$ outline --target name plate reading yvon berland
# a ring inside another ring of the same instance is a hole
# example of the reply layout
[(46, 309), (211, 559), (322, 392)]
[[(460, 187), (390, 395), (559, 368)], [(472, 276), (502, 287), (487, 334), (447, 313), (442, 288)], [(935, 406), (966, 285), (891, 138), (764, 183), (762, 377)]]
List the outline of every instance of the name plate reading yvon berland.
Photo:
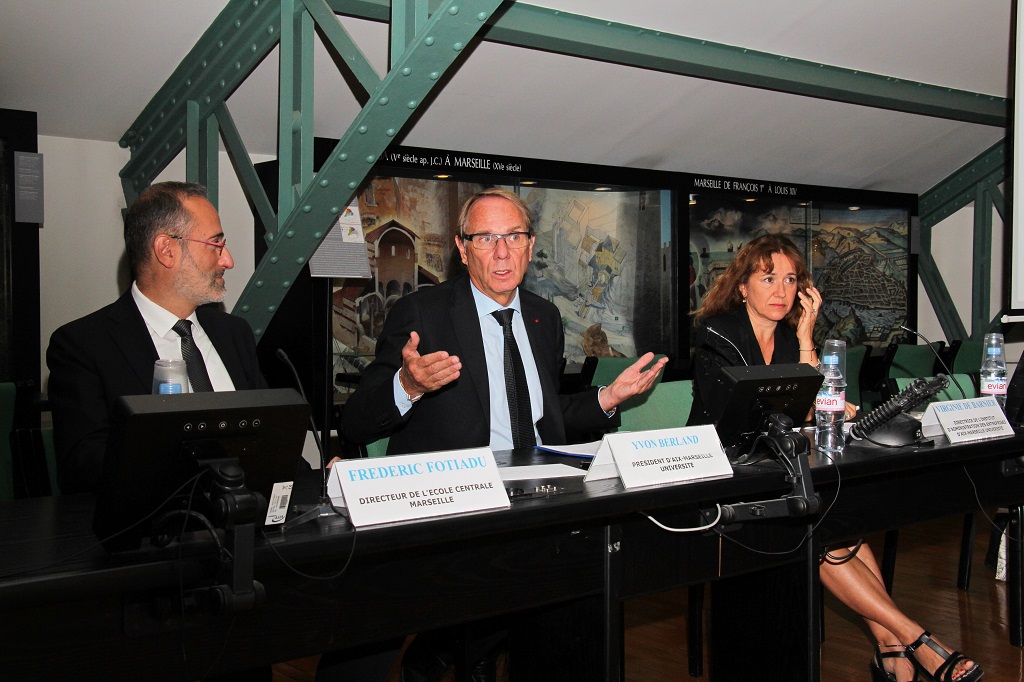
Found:
[(591, 481), (618, 476), (626, 489), (630, 488), (703, 479), (728, 477), (733, 475), (732, 467), (721, 445), (714, 427), (708, 425), (646, 431), (606, 434), (585, 479)]
[(463, 450), (341, 461), (333, 464), (328, 484), (328, 495), (337, 503), (347, 507), (352, 524), (356, 527), (490, 509), (509, 508), (510, 502), (493, 455), (488, 447)]

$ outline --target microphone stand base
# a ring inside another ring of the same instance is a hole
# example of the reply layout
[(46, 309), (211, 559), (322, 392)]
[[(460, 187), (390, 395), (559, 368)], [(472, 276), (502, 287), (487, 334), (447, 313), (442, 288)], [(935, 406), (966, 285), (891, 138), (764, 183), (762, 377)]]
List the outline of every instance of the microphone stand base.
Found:
[(318, 503), (311, 507), (304, 505), (297, 505), (293, 508), (300, 512), (299, 515), (285, 522), (282, 527), (282, 531), (286, 531), (302, 524), (322, 517), (335, 516), (348, 517), (343, 511), (336, 508), (328, 497), (321, 497)]

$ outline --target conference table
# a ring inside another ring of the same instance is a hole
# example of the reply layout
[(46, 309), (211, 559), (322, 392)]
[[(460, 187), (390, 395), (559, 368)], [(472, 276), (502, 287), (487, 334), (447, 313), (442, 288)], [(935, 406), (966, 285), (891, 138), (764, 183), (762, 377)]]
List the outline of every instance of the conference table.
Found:
[[(212, 613), (206, 587), (223, 579), (214, 545), (203, 532), (178, 545), (108, 555), (90, 530), (95, 499), (90, 494), (28, 499), (0, 504), (0, 659), (9, 678), (128, 679), (187, 679), (401, 637), (410, 633), (497, 617), (509, 619), (511, 676), (515, 680), (622, 680), (622, 608), (630, 597), (711, 581), (713, 593), (709, 637), (710, 680), (818, 680), (818, 553), (823, 545), (927, 519), (978, 508), (965, 472), (969, 472), (982, 504), (1010, 506), (1017, 524), (1024, 495), (1024, 468), (1016, 460), (1024, 450), (1024, 434), (970, 445), (879, 452), (853, 446), (834, 461), (812, 461), (814, 484), (829, 511), (823, 517), (773, 518), (726, 528), (723, 533), (670, 533), (653, 524), (692, 528), (719, 504), (775, 499), (791, 490), (783, 470), (770, 466), (736, 467), (732, 478), (625, 490), (616, 478), (584, 484), (577, 479), (510, 483), (527, 492), (507, 509), (355, 529), (342, 516), (321, 517), (286, 530), (258, 534), (253, 553), (253, 572), (267, 593), (260, 608), (233, 614)], [(1020, 645), (1020, 542), (1010, 544), (1011, 640)], [(564, 461), (546, 452), (496, 453), (503, 465)], [(298, 473), (296, 500), (316, 501), (316, 475)], [(737, 634), (743, 634), (744, 655), (734, 652)], [(555, 485), (530, 495), (541, 482)]]

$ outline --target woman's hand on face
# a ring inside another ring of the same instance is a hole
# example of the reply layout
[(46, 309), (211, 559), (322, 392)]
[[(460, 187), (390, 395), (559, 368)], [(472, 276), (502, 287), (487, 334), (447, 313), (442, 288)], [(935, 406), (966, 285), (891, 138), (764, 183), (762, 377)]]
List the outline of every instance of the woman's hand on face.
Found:
[(802, 342), (811, 342), (813, 335), (813, 331), (817, 316), (822, 303), (822, 298), (820, 293), (813, 285), (802, 291), (798, 291), (797, 294), (802, 310), (797, 325), (797, 338)]

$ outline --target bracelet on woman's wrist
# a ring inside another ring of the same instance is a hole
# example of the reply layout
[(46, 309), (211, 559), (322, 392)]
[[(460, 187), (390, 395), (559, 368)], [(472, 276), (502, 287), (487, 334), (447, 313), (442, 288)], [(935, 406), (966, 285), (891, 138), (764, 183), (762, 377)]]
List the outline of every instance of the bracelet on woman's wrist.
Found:
[(810, 349), (799, 349), (801, 353), (802, 352), (815, 352), (816, 350), (816, 348), (812, 348)]

